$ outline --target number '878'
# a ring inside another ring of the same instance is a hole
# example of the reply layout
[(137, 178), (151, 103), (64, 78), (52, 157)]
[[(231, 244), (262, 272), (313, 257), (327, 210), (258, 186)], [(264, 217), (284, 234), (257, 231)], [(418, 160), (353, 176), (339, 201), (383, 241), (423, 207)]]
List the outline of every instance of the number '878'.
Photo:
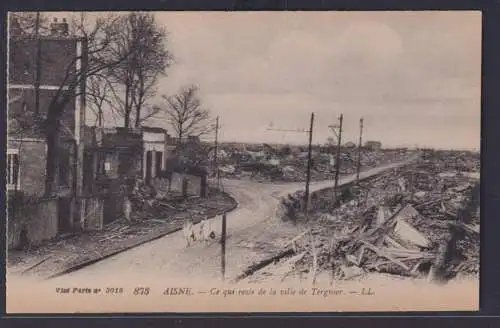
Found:
[(149, 295), (150, 291), (150, 288), (148, 287), (135, 287), (133, 291), (133, 295)]

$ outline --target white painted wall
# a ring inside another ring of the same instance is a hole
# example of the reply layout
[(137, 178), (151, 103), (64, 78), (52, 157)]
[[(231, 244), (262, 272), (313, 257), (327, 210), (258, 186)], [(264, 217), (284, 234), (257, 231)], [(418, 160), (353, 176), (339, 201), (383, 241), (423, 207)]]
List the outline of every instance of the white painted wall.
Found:
[(166, 137), (164, 133), (150, 132), (144, 132), (143, 134), (143, 138), (144, 142), (161, 142), (165, 143), (166, 141)]
[(157, 176), (156, 167), (156, 152), (161, 152), (163, 155), (163, 160), (161, 166), (162, 170), (166, 169), (165, 168), (166, 156), (165, 146), (166, 147), (166, 133), (148, 132), (143, 132), (144, 151), (143, 156), (143, 178), (147, 177), (146, 176), (146, 159), (148, 150), (153, 152), (152, 157), (152, 169), (151, 167), (152, 176), (155, 177)]
[(163, 143), (158, 143), (144, 142), (144, 151), (152, 151), (165, 152), (165, 144)]

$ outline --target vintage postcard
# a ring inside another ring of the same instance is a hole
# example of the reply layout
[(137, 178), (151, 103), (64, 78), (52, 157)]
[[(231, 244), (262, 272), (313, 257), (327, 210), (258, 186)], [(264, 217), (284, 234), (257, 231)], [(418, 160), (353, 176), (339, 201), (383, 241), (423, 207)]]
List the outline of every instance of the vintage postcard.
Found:
[(481, 12), (329, 12), (9, 12), (8, 58), (7, 237), (7, 313), (199, 312), (474, 311), (479, 308), (480, 188)]

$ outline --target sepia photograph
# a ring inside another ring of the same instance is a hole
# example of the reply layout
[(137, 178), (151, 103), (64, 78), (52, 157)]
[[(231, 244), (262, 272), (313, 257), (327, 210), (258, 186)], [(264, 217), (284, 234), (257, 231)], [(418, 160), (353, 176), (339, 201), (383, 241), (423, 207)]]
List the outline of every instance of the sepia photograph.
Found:
[(6, 313), (277, 312), (478, 311), (479, 305), (481, 85), (481, 12), (472, 11), (177, 12), (173, 11), (117, 12), (9, 12), (8, 17), (6, 202), (7, 210)]

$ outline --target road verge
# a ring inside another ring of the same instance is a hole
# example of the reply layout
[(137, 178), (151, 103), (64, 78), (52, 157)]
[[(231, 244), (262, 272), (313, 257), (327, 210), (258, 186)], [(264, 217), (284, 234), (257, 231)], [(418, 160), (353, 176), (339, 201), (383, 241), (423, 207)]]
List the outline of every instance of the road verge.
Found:
[(181, 230), (185, 218), (189, 216), (196, 224), (204, 218), (212, 218), (231, 211), (237, 208), (238, 204), (234, 198), (225, 192), (220, 192), (205, 199), (195, 199), (185, 204), (186, 210), (177, 212), (169, 217), (146, 219), (141, 222), (130, 224), (120, 221), (114, 222), (101, 231), (92, 232), (74, 236), (68, 239), (51, 241), (35, 249), (27, 251), (9, 251), (8, 266), (8, 271), (16, 274), (37, 276), (47, 280), (76, 271), (105, 259), (176, 232)]

